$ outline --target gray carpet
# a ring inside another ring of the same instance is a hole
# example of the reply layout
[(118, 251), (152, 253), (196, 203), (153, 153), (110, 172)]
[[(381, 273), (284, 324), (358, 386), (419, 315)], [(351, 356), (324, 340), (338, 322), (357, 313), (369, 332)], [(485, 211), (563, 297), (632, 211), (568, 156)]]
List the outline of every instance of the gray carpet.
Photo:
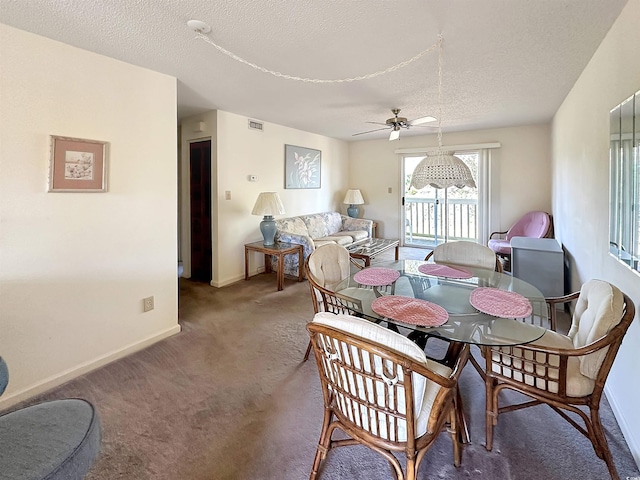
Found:
[[(300, 480), (308, 477), (322, 421), (322, 398), (314, 359), (301, 363), (308, 339), (304, 324), (313, 316), (308, 285), (286, 279), (284, 291), (276, 292), (274, 274), (262, 275), (219, 289), (181, 279), (179, 316), (183, 332), (154, 346), (81, 377), (29, 402), (52, 398), (83, 397), (95, 403), (101, 417), (103, 432), (102, 451), (87, 480), (137, 479), (215, 480), (256, 479)], [(589, 442), (546, 406), (501, 415), (495, 434), (495, 449), (488, 453), (484, 447), (484, 390), (482, 380), (470, 365), (461, 376), (460, 385), (470, 429), (472, 443), (464, 447), (461, 468), (453, 468), (451, 442), (447, 433), (441, 436), (422, 462), (419, 479), (608, 479), (606, 464), (597, 458)], [(392, 479), (387, 462), (365, 447), (347, 447), (330, 452), (319, 477), (323, 480), (352, 479)], [(640, 475), (605, 400), (601, 415), (621, 478)], [(423, 252), (404, 248), (405, 255), (423, 258)]]

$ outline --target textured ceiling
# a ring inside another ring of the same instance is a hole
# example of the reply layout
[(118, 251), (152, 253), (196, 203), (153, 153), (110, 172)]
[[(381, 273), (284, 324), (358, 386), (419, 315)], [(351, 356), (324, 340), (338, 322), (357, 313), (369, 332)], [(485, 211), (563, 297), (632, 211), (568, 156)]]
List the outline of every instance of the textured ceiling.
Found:
[[(437, 48), (396, 71), (367, 80), (344, 83), (318, 84), (297, 82), (273, 76), (231, 59), (200, 38), (185, 23), (192, 18), (204, 21), (213, 28), (208, 37), (222, 47), (264, 68), (296, 76), (325, 79), (354, 77), (380, 71), (411, 58), (435, 44), (440, 32), (443, 36), (442, 126), (445, 132), (548, 122), (590, 59), (627, 0), (197, 0), (130, 0), (126, 1), (48, 0), (0, 0), (0, 22), (178, 78), (178, 114), (180, 118), (215, 108), (348, 141), (388, 137), (388, 131), (353, 137), (353, 133), (377, 128), (366, 121), (383, 122), (391, 116), (391, 108), (402, 108), (401, 116), (409, 118), (439, 114)], [(401, 136), (435, 131), (431, 128), (414, 127), (409, 131), (403, 130)]]

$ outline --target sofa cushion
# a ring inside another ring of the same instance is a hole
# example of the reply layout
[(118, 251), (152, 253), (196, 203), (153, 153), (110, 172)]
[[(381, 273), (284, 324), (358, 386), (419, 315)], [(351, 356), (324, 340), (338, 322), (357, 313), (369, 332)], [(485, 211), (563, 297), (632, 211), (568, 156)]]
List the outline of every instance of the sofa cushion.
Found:
[(338, 212), (324, 212), (320, 213), (300, 216), (300, 217), (307, 227), (308, 235), (314, 239), (329, 236), (337, 232), (341, 231), (343, 227), (342, 222), (342, 215)]
[(350, 236), (331, 235), (333, 236), (328, 236), (320, 238), (314, 241), (317, 246), (317, 242), (331, 242), (336, 243), (340, 245), (346, 246), (352, 244), (354, 239)]
[(349, 236), (352, 238), (352, 242), (356, 242), (364, 240), (370, 237), (368, 231), (359, 230), (357, 231), (342, 231), (336, 232), (331, 235), (332, 237), (339, 236)]
[(301, 235), (309, 235), (307, 227), (305, 223), (301, 217), (293, 217), (289, 218), (281, 219), (276, 221), (278, 230), (285, 232)]

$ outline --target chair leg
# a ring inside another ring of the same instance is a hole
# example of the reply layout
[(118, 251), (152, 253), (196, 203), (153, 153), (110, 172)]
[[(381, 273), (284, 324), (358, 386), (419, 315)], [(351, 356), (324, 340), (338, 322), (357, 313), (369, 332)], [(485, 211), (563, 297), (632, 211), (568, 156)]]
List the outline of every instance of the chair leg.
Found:
[(491, 451), (493, 442), (493, 432), (494, 426), (497, 422), (498, 410), (498, 402), (497, 397), (494, 399), (494, 389), (496, 381), (493, 378), (485, 377), (486, 401), (486, 411), (485, 420), (486, 434), (485, 447), (487, 451)]
[(605, 434), (604, 429), (601, 423), (598, 409), (590, 408), (591, 420), (595, 439), (592, 439), (593, 445), (597, 455), (604, 460), (607, 466), (610, 476), (614, 480), (619, 478)]
[(321, 462), (325, 459), (328, 452), (331, 438), (331, 432), (329, 428), (332, 416), (332, 413), (329, 409), (325, 408), (322, 428), (310, 475), (310, 480), (315, 480), (318, 474)]
[(462, 399), (459, 389), (456, 389), (456, 394), (454, 402), (454, 411), (456, 418), (456, 422), (458, 437), (460, 442), (466, 444), (470, 443), (470, 438), (467, 425), (466, 420), (464, 416), (464, 411)]
[(450, 413), (450, 432), (452, 440), (453, 446), (454, 466), (459, 467), (461, 463), (462, 444), (461, 441), (461, 433), (460, 431), (461, 427), (458, 421), (458, 415), (456, 407), (454, 406)]
[(308, 359), (310, 355), (310, 353), (312, 349), (312, 344), (311, 340), (310, 340), (307, 347), (305, 355), (304, 354), (303, 362), (306, 362)]

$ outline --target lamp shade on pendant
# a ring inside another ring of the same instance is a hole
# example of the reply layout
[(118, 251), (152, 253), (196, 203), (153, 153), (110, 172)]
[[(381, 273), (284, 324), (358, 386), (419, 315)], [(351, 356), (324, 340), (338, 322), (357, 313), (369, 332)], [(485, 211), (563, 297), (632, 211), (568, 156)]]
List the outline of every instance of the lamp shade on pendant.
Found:
[(438, 188), (447, 188), (453, 186), (460, 188), (467, 186), (473, 188), (477, 188), (469, 167), (459, 158), (453, 155), (452, 151), (438, 151), (436, 152), (428, 152), (426, 156), (416, 167), (411, 178), (411, 186), (419, 190), (429, 185)]
[(352, 189), (348, 190), (343, 202), (345, 204), (351, 205), (347, 209), (347, 213), (350, 217), (354, 218), (358, 218), (359, 210), (357, 205), (364, 204), (364, 200), (361, 193), (359, 189)]
[(272, 246), (275, 242), (274, 240), (277, 228), (272, 215), (280, 215), (285, 214), (285, 210), (281, 200), (276, 192), (261, 192), (258, 197), (252, 211), (252, 215), (264, 215), (263, 219), (260, 224), (260, 229), (264, 239), (263, 244), (266, 246)]

